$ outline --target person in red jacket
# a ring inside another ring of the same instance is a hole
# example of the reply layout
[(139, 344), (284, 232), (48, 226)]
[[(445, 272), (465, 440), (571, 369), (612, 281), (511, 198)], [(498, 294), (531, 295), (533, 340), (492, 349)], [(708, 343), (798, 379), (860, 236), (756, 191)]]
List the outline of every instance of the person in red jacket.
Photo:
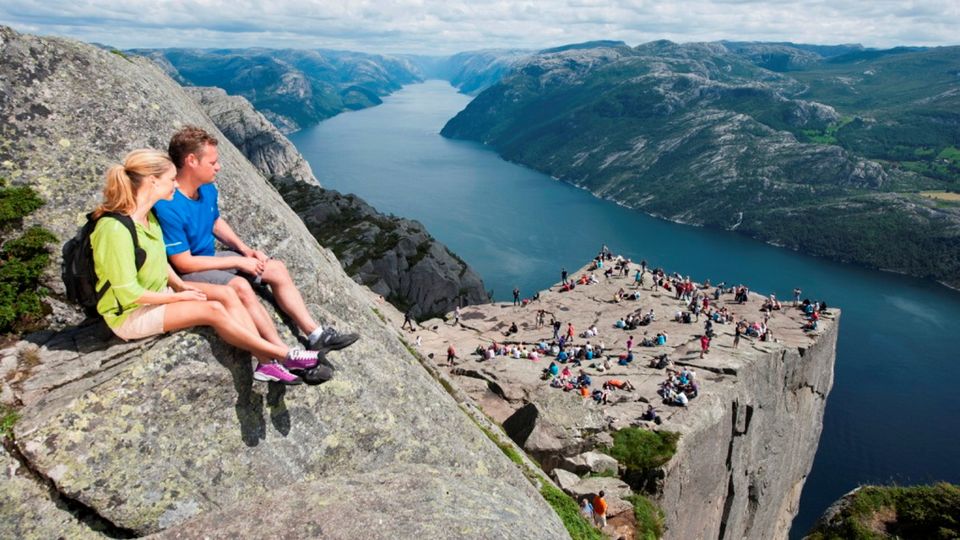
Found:
[(605, 493), (601, 490), (593, 501), (594, 520), (597, 527), (602, 528), (606, 527), (607, 523), (606, 515), (607, 509), (607, 503), (604, 498)]

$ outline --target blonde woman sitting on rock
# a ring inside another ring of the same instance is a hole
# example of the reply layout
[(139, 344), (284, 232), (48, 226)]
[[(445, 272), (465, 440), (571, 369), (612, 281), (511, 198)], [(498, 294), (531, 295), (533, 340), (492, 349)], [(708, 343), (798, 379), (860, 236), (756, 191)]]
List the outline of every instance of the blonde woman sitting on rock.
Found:
[[(259, 381), (300, 384), (302, 380), (287, 369), (307, 370), (318, 366), (318, 353), (273, 344), (261, 338), (252, 320), (236, 294), (230, 287), (200, 283), (187, 283), (180, 279), (168, 264), (160, 225), (151, 211), (156, 201), (171, 199), (176, 189), (176, 169), (167, 155), (156, 150), (140, 149), (127, 155), (122, 165), (115, 165), (107, 171), (103, 202), (91, 215), (97, 222), (90, 238), (97, 278), (97, 291), (102, 291), (97, 310), (113, 333), (124, 340), (133, 340), (196, 326), (211, 326), (225, 342), (254, 354), (259, 363), (253, 378)], [(122, 220), (133, 220), (140, 250), (139, 257), (129, 230)]]

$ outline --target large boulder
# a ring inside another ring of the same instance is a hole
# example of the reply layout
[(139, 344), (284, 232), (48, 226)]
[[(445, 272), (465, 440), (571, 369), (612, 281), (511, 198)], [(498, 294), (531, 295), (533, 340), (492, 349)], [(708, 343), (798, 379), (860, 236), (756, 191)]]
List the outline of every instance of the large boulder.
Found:
[(510, 437), (529, 454), (535, 458), (545, 470), (551, 471), (560, 464), (562, 457), (579, 454), (596, 446), (594, 436), (603, 431), (606, 425), (601, 411), (595, 408), (584, 406), (584, 399), (574, 392), (560, 392), (550, 388), (540, 392), (527, 404), (520, 408), (503, 423), (503, 428)]
[(600, 452), (590, 451), (574, 456), (565, 458), (560, 466), (568, 470), (578, 474), (598, 473), (607, 473), (618, 474), (618, 463), (616, 459), (606, 454)]
[[(476, 427), (376, 315), (386, 308), (346, 275), (331, 252), (321, 248), (282, 198), (224, 136), (219, 155), (224, 169), (218, 177), (223, 215), (248, 243), (285, 262), (316, 319), (361, 333), (360, 342), (331, 356), (337, 377), (318, 387), (284, 388), (252, 382), (250, 356), (228, 346), (207, 330), (184, 331), (123, 345), (118, 339), (88, 338), (93, 330), (79, 329), (67, 340), (48, 333), (29, 337), (37, 346), (35, 361), (27, 362), (17, 387), (35, 389), (15, 428), (15, 444), (26, 465), (63, 500), (131, 535), (171, 530), (197, 516), (210, 515), (202, 534), (246, 522), (247, 516), (221, 510), (255, 501), (262, 505), (274, 490), (306, 482), (368, 483), (373, 473), (395, 479), (391, 496), (448, 517), (450, 530), (468, 530), (477, 520), (464, 514), (521, 505), (529, 519), (511, 524), (517, 538), (565, 538), (564, 526), (534, 487)], [(38, 190), (48, 203), (24, 224), (41, 223), (64, 239), (73, 235), (83, 215), (98, 202), (104, 170), (131, 149), (146, 146), (163, 148), (173, 130), (189, 122), (221, 135), (200, 108), (175, 83), (145, 59), (116, 54), (70, 40), (25, 36), (0, 26), (0, 175)], [(311, 509), (270, 501), (288, 537), (311, 537), (312, 532), (295, 527)], [(434, 472), (429, 486), (400, 480), (418, 467)], [(324, 533), (332, 537), (348, 536), (351, 530), (337, 521)], [(427, 500), (440, 491), (457, 494), (445, 499)], [(384, 521), (389, 521), (397, 506), (385, 505)], [(33, 375), (47, 377), (45, 384), (30, 386)], [(54, 377), (59, 365), (70, 377)], [(283, 336), (292, 343), (291, 329), (283, 327)], [(59, 280), (51, 275), (49, 286), (59, 289)], [(368, 537), (385, 537), (372, 529)]]
[(63, 502), (51, 494), (50, 488), (36, 478), (34, 474), (9, 453), (6, 448), (0, 446), (0, 471), (2, 475), (3, 488), (0, 492), (0, 538), (32, 539), (67, 538), (80, 540), (106, 538), (87, 524), (81, 523), (75, 515), (64, 508)]

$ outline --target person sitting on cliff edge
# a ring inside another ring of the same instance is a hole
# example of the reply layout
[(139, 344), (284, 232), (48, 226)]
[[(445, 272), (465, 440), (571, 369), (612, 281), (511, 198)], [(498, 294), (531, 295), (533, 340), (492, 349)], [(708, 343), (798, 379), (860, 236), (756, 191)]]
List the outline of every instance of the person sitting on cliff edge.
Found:
[[(259, 300), (250, 283), (269, 285), (280, 307), (306, 335), (310, 349), (323, 352), (343, 349), (358, 340), (358, 334), (340, 334), (331, 326), (323, 327), (312, 318), (284, 263), (247, 246), (220, 215), (218, 204), (218, 192), (213, 183), (220, 168), (217, 139), (199, 127), (185, 126), (175, 133), (170, 140), (168, 153), (177, 169), (176, 179), (179, 187), (171, 201), (162, 201), (154, 207), (166, 241), (167, 255), (172, 266), (187, 281), (226, 285), (234, 289), (253, 320), (260, 335), (270, 343), (282, 343), (268, 313)], [(215, 252), (215, 238), (234, 250)]]

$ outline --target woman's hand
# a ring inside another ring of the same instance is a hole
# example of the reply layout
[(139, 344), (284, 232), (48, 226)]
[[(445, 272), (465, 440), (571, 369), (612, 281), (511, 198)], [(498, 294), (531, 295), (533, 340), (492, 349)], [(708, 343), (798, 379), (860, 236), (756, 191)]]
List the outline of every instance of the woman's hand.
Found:
[(207, 295), (193, 286), (185, 285), (183, 290), (180, 291), (173, 294), (174, 300), (175, 302), (184, 301), (207, 301)]

